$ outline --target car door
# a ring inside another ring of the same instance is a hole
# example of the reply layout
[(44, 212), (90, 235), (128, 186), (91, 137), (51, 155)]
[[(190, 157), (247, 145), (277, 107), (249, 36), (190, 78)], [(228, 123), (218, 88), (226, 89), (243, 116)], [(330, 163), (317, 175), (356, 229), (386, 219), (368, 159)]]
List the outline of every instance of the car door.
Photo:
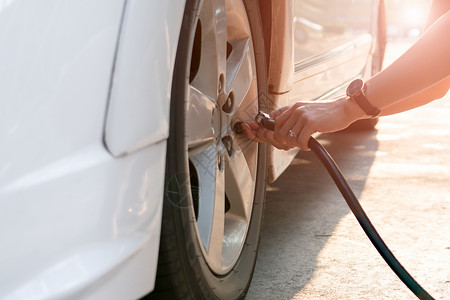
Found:
[[(271, 19), (269, 23), (264, 24), (268, 40), (266, 48), (269, 63), (268, 70), (268, 85), (270, 104), (269, 111), (298, 101), (313, 100), (345, 94), (345, 89), (352, 80), (358, 77), (366, 77), (372, 75), (372, 56), (375, 60), (377, 40), (376, 40), (379, 17), (378, 11), (381, 7), (382, 0), (269, 0), (262, 5), (263, 20)], [(299, 150), (284, 151), (271, 147), (269, 153), (268, 181), (273, 182), (289, 164)]]
[(294, 30), (293, 34), (294, 50), (294, 69), (293, 100), (309, 100), (317, 98), (344, 84), (363, 73), (367, 63), (373, 40), (372, 31), (376, 8), (376, 1), (368, 0), (294, 0)]

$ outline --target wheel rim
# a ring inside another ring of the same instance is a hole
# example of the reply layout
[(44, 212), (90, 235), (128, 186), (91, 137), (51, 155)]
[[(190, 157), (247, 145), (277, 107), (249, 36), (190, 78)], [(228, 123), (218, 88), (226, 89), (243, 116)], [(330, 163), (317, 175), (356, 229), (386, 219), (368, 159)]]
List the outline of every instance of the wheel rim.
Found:
[(186, 107), (186, 137), (189, 156), (191, 188), (193, 203), (193, 213), (195, 213), (197, 233), (204, 257), (210, 268), (215, 274), (224, 274), (231, 270), (239, 257), (245, 240), (250, 220), (255, 192), (258, 148), (256, 144), (234, 134), (232, 127), (235, 122), (251, 120), (258, 110), (256, 72), (252, 40), (246, 12), (242, 0), (204, 1), (200, 10), (191, 62), (191, 75), (189, 79), (188, 96)]

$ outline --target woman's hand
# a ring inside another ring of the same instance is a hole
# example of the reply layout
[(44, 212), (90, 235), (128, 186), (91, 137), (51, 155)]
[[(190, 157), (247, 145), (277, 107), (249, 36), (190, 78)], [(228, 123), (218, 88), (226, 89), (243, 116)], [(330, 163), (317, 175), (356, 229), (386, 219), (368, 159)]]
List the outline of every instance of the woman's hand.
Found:
[(365, 113), (361, 109), (356, 103), (346, 97), (324, 101), (318, 101), (298, 102), (290, 106), (283, 107), (270, 113), (271, 118), (275, 120), (275, 130), (272, 132), (260, 127), (256, 122), (246, 123), (241, 124), (246, 136), (257, 142), (267, 142), (279, 149), (287, 150), (294, 147), (298, 147), (304, 150), (309, 150), (308, 143), (310, 137), (313, 133), (320, 132), (332, 132), (344, 129), (356, 120), (366, 117)]
[(334, 100), (319, 101), (299, 102), (296, 103), (275, 118), (275, 125), (274, 138), (278, 143), (292, 147), (298, 147), (304, 150), (309, 150), (308, 143), (310, 136), (317, 132), (332, 132), (344, 129), (356, 120), (365, 117), (365, 113), (360, 109), (358, 105), (346, 97), (342, 97)]
[[(284, 150), (288, 150), (294, 146), (291, 147), (284, 145), (277, 141), (274, 137), (274, 131), (268, 130), (260, 126), (257, 122), (253, 121), (248, 123), (241, 123), (241, 128), (246, 136), (250, 139), (256, 142), (267, 142), (273, 146), (279, 149)], [(285, 106), (270, 113), (270, 118), (274, 119), (292, 106)]]

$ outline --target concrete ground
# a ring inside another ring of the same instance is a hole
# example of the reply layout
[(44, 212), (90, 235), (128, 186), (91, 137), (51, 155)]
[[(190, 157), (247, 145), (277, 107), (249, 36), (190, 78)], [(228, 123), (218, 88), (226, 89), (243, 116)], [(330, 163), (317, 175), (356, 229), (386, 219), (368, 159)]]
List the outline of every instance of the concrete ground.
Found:
[[(372, 222), (390, 249), (408, 271), (435, 299), (450, 299), (450, 92), (446, 97), (421, 108), (394, 116), (382, 118), (373, 132), (345, 132), (321, 135), (319, 139), (338, 163)], [(268, 188), (263, 234), (255, 273), (247, 299), (416, 299), (390, 269), (368, 239), (325, 170), (312, 152), (300, 153), (283, 175)], [(391, 44), (388, 48), (388, 60), (402, 52), (405, 44)]]

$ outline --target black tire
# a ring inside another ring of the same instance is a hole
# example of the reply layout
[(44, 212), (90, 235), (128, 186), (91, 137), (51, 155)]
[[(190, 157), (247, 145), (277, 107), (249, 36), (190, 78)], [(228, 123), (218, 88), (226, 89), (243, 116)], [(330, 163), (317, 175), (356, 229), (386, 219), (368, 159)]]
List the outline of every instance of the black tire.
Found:
[[(199, 58), (193, 49), (195, 35), (200, 31), (197, 26), (201, 5), (210, 0), (187, 0), (176, 58), (173, 81), (170, 114), (170, 134), (167, 146), (166, 171), (166, 182), (157, 277), (154, 291), (144, 299), (241, 299), (245, 297), (250, 284), (256, 260), (262, 224), (266, 176), (266, 147), (263, 143), (257, 147), (257, 166), (253, 205), (246, 235), (240, 254), (230, 270), (219, 275), (210, 268), (196, 227), (197, 204), (192, 187), (195, 175), (191, 166), (186, 143), (186, 103), (189, 82), (198, 68), (190, 65)], [(256, 65), (257, 85), (258, 93), (262, 95), (267, 93), (265, 55), (261, 24), (257, 1), (253, 0), (243, 0), (251, 31)], [(263, 103), (265, 97), (258, 97), (258, 105), (261, 110), (267, 109), (267, 103)]]

